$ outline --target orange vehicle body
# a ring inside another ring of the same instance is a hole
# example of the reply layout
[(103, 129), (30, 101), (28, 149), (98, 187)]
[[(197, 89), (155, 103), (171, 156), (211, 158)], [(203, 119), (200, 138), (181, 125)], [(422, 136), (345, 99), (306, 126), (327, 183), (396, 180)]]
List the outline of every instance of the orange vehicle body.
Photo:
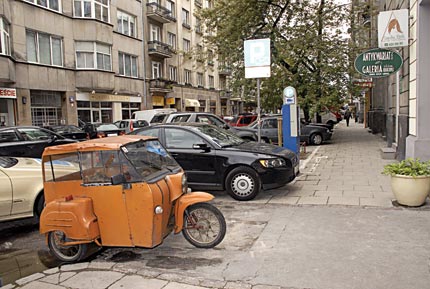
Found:
[[(128, 136), (122, 136), (105, 138), (46, 148), (43, 157), (44, 190), (46, 206), (42, 213), (40, 221), (40, 234), (47, 234), (52, 231), (63, 231), (68, 238), (68, 242), (64, 245), (94, 242), (101, 246), (143, 247), (151, 248), (161, 244), (164, 238), (173, 231), (177, 234), (182, 230), (184, 211), (190, 205), (211, 200), (214, 196), (203, 192), (196, 192), (184, 194), (182, 184), (183, 171), (172, 173), (150, 182), (138, 182), (127, 184), (107, 184), (99, 185), (85, 184), (85, 173), (98, 169), (91, 167), (84, 170), (83, 166), (70, 174), (56, 177), (54, 181), (49, 179), (50, 169), (47, 165), (52, 157), (70, 152), (113, 151), (118, 151), (123, 144), (137, 141), (141, 139), (148, 140), (152, 137)], [(103, 167), (103, 172), (109, 178), (119, 173), (120, 168), (107, 163)]]

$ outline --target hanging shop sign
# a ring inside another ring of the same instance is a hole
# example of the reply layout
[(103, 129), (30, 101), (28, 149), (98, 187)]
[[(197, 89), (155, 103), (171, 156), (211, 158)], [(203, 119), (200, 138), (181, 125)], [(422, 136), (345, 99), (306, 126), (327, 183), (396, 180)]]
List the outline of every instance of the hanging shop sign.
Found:
[(354, 64), (356, 71), (365, 76), (375, 78), (388, 76), (398, 71), (403, 64), (403, 60), (400, 54), (394, 51), (386, 49), (376, 48), (377, 49), (372, 49), (362, 53), (356, 57)]
[(398, 10), (385, 11), (380, 12), (378, 16), (378, 43), (380, 48), (404, 47), (409, 45), (409, 13), (408, 9), (402, 9)]

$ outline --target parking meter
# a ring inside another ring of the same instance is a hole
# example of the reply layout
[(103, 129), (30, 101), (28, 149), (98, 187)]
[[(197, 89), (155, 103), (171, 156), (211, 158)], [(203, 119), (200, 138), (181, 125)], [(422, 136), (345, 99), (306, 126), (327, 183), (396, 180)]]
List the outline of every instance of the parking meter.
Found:
[(287, 148), (294, 152), (298, 155), (300, 147), (299, 121), (299, 116), (297, 102), (297, 97), (295, 88), (289, 86), (284, 89), (283, 94), (282, 119), (282, 127), (283, 143), (283, 147)]

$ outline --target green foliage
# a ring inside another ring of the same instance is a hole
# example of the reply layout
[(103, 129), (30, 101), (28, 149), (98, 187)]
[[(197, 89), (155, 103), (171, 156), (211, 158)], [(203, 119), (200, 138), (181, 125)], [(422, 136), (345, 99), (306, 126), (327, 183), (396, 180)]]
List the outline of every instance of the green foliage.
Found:
[(383, 174), (388, 175), (395, 175), (414, 176), (412, 177), (421, 176), (430, 176), (430, 161), (423, 162), (418, 159), (407, 158), (409, 159), (404, 160), (400, 162), (389, 164), (384, 166)]
[(349, 12), (350, 5), (341, 5), (333, 0), (305, 0), (299, 1), (277, 0), (270, 1), (252, 0), (217, 0), (211, 9), (202, 9), (199, 15), (207, 30), (217, 32), (209, 36), (205, 36), (205, 46), (214, 51), (225, 61), (230, 64), (233, 70), (230, 87), (234, 95), (246, 98), (255, 90), (255, 81), (244, 79), (244, 63), (243, 42), (248, 39), (265, 38), (271, 38), (271, 77), (262, 79), (261, 93), (263, 110), (273, 110), (282, 106), (282, 90), (287, 86), (292, 86), (296, 88), (300, 105), (315, 110), (323, 106), (334, 107), (344, 102), (343, 98), (349, 94), (350, 84), (349, 70), (351, 66), (350, 43), (339, 27), (347, 27), (351, 20)]

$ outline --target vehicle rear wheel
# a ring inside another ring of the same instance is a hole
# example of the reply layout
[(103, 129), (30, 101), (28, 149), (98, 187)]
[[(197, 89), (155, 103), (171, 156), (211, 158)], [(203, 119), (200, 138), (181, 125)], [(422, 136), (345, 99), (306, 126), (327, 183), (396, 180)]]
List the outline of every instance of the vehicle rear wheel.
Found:
[(212, 248), (219, 244), (224, 238), (226, 231), (226, 223), (223, 214), (213, 205), (206, 203), (198, 203), (188, 207), (184, 214), (184, 227), (182, 231), (186, 240), (196, 247), (201, 248)]
[(323, 141), (322, 135), (317, 133), (315, 133), (310, 136), (310, 143), (316, 145), (321, 145)]
[(227, 176), (225, 185), (228, 193), (235, 199), (241, 201), (245, 201), (254, 199), (259, 192), (261, 187), (261, 181), (257, 173), (251, 168), (243, 166), (241, 166), (232, 170)]
[(67, 238), (64, 232), (60, 231), (52, 231), (48, 233), (48, 245), (52, 254), (58, 259), (64, 262), (68, 262), (69, 263), (73, 262), (77, 262), (85, 258), (87, 252), (87, 248), (88, 248), (87, 244), (79, 244), (67, 246), (63, 243), (71, 240)]

